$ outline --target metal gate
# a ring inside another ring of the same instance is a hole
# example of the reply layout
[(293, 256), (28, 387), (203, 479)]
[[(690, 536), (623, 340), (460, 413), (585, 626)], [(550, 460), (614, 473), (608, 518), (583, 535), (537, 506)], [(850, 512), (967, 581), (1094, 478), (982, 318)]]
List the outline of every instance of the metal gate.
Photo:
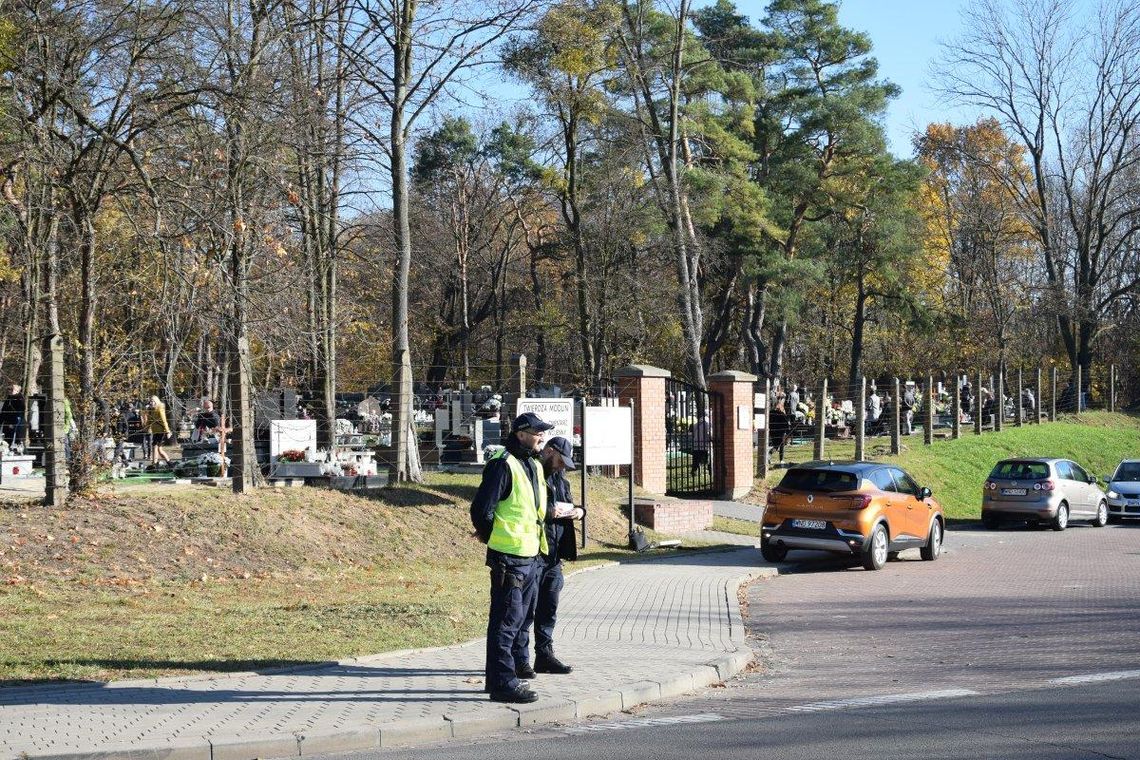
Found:
[(665, 406), (666, 444), (666, 491), (668, 495), (683, 497), (718, 495), (723, 492), (724, 477), (723, 434), (716, 422), (723, 419), (723, 399), (721, 395), (672, 378), (666, 380)]

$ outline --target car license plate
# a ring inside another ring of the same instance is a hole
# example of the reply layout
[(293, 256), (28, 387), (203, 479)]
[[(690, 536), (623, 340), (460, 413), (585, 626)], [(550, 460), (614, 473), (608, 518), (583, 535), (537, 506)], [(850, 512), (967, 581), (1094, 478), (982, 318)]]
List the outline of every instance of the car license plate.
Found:
[(1008, 495), (1023, 496), (1027, 494), (1027, 489), (1021, 488), (1007, 488), (1002, 490), (1002, 495)]
[(792, 522), (792, 527), (796, 528), (821, 530), (826, 528), (826, 521), (818, 520), (794, 519)]

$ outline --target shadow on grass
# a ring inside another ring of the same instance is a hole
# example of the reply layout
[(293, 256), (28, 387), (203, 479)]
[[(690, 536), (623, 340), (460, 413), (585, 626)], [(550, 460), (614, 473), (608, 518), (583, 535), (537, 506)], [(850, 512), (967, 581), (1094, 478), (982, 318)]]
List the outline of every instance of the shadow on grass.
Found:
[(437, 493), (417, 487), (401, 486), (390, 486), (368, 493), (366, 497), (397, 506), (415, 507), (452, 505), (453, 501)]
[(466, 504), (470, 504), (474, 499), (478, 489), (478, 485), (450, 484), (432, 484), (432, 489), (439, 492), (445, 493)]

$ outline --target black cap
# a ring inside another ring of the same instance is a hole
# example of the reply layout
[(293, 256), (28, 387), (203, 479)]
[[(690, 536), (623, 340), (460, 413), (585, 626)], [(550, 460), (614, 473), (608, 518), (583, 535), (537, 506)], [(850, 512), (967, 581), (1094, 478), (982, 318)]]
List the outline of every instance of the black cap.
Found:
[(528, 412), (519, 415), (514, 420), (512, 424), (512, 432), (517, 432), (522, 431), (536, 433), (548, 431), (554, 428), (554, 425), (543, 421), (538, 415)]
[(544, 448), (549, 448), (558, 452), (567, 470), (576, 470), (576, 464), (573, 460), (573, 448), (571, 442), (563, 436), (557, 436), (550, 439), (546, 444)]

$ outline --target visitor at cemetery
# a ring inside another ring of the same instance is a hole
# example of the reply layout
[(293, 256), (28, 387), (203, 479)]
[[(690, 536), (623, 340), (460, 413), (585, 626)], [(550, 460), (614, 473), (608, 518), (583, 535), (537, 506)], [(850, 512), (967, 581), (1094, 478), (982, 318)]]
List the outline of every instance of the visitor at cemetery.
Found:
[(914, 411), (917, 404), (916, 385), (913, 380), (906, 380), (904, 389), (900, 403), (900, 409), (902, 413), (901, 428), (901, 434), (908, 436), (913, 434), (913, 421)]
[(785, 448), (792, 434), (793, 417), (787, 413), (784, 401), (778, 401), (769, 414), (769, 458), (773, 453), (779, 452), (779, 461), (783, 463), (785, 456)]
[(156, 396), (152, 396), (143, 415), (144, 430), (150, 440), (151, 448), (151, 464), (157, 464), (160, 460), (165, 463), (169, 463), (170, 459), (163, 449), (162, 444), (173, 437), (167, 420), (165, 404)]
[(192, 440), (196, 441), (200, 441), (205, 439), (216, 432), (221, 425), (221, 421), (220, 416), (214, 407), (212, 400), (205, 399), (195, 418), (194, 427), (194, 436)]
[(711, 431), (708, 411), (702, 413), (701, 417), (694, 427), (692, 436), (691, 471), (695, 475), (701, 467), (710, 468)]
[(3, 440), (13, 446), (23, 443), (25, 423), (25, 399), (20, 385), (14, 383), (10, 388), (10, 392), (0, 408), (0, 423), (3, 429)]
[(865, 426), (865, 430), (867, 434), (874, 434), (877, 429), (882, 413), (882, 400), (876, 389), (873, 385), (866, 404), (867, 418)]

